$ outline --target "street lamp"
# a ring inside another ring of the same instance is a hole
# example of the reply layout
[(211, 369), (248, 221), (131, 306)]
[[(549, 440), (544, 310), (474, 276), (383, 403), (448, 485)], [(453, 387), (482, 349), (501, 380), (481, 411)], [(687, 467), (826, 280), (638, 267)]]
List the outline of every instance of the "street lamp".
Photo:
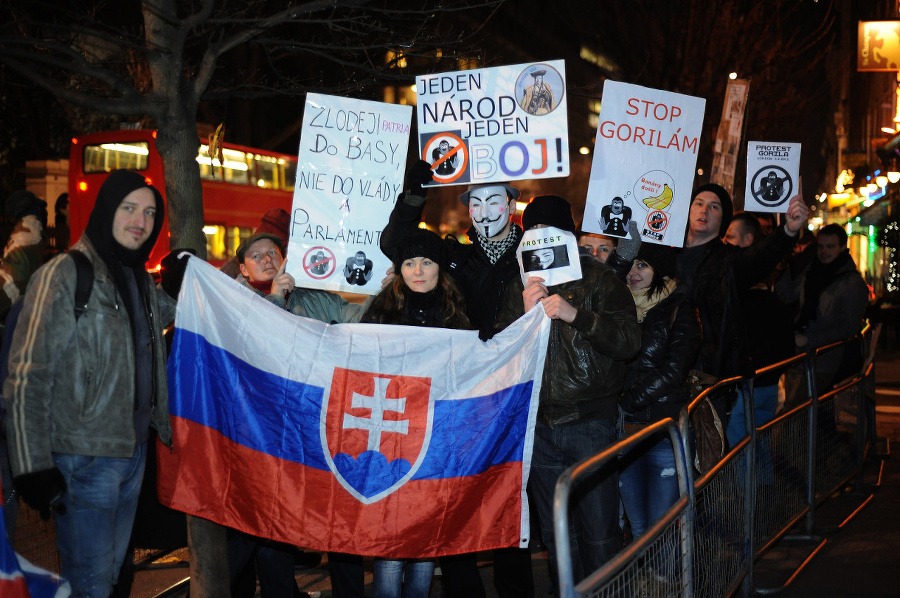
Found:
[(887, 176), (883, 175), (880, 175), (876, 177), (876, 183), (878, 187), (883, 187), (887, 185), (889, 180)]

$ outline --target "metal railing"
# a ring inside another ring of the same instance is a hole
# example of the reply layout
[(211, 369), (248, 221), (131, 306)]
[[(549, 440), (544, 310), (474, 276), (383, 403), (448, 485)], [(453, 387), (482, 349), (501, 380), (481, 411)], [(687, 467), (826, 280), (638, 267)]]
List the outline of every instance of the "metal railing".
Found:
[[(756, 371), (755, 377), (727, 379), (707, 389), (682, 411), (677, 424), (668, 418), (625, 438), (604, 451), (571, 467), (557, 482), (554, 512), (560, 597), (613, 596), (680, 596), (685, 598), (776, 593), (784, 588), (757, 588), (754, 583), (754, 562), (782, 538), (815, 539), (815, 508), (832, 493), (852, 482), (858, 489), (862, 482), (862, 466), (874, 439), (874, 412), (871, 403), (874, 350), (880, 328), (867, 326), (858, 335)], [(668, 428), (678, 464), (680, 497), (663, 518), (601, 568), (579, 581), (573, 579), (569, 547), (568, 512), (572, 489), (607, 462), (641, 446), (643, 439)], [(732, 446), (722, 460), (703, 475), (695, 469), (691, 417), (707, 397), (720, 402), (722, 397), (739, 391), (744, 399), (745, 436)], [(756, 424), (753, 383), (762, 375), (789, 375), (802, 378), (801, 395), (770, 421)], [(861, 351), (862, 368), (820, 395), (816, 382), (816, 363), (823, 355), (838, 351)], [(660, 583), (658, 555), (663, 555), (668, 576)], [(800, 534), (787, 535), (797, 527), (803, 528)]]

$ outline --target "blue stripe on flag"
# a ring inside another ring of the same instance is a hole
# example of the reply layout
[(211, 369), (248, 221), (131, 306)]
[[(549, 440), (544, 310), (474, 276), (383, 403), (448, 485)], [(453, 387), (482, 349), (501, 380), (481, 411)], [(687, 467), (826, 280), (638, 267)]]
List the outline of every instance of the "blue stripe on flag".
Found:
[[(251, 366), (231, 353), (208, 342), (202, 335), (177, 328), (168, 365), (171, 414), (213, 428), (234, 442), (276, 457), (328, 471), (319, 434), (319, 425), (324, 394), (324, 388), (282, 378)], [(495, 465), (522, 460), (533, 383), (528, 381), (484, 397), (435, 401), (434, 424), (428, 453), (413, 479), (436, 479), (478, 474)]]

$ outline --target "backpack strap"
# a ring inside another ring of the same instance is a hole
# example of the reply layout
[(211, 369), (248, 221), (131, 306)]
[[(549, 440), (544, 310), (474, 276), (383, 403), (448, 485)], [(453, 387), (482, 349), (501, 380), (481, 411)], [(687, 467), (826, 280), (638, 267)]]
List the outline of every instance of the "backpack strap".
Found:
[(74, 313), (76, 321), (85, 313), (92, 290), (94, 280), (93, 273), (93, 267), (89, 259), (80, 251), (71, 249), (68, 253), (74, 261), (76, 268), (76, 278), (75, 301)]

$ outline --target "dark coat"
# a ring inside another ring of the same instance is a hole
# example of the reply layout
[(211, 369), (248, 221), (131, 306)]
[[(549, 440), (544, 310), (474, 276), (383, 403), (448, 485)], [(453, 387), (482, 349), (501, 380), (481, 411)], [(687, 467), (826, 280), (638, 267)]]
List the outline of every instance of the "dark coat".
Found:
[(740, 294), (770, 274), (791, 249), (796, 239), (788, 234), (779, 226), (775, 231), (755, 247), (741, 248), (723, 243), (720, 239), (714, 239), (703, 245), (703, 255), (691, 279), (685, 279), (679, 261), (679, 278), (690, 290), (691, 297), (698, 310), (702, 324), (703, 336), (700, 357), (694, 368), (720, 378), (754, 374), (745, 340)]
[[(539, 400), (538, 421), (550, 427), (559, 427), (594, 419), (615, 419), (617, 415), (617, 402), (624, 380), (626, 360), (634, 356), (640, 348), (640, 331), (633, 299), (627, 287), (611, 269), (590, 257), (581, 257), (582, 279), (549, 287), (549, 293), (560, 295), (578, 311), (572, 324), (559, 320), (552, 320)], [(524, 313), (523, 284), (518, 274), (506, 287), (498, 327), (509, 325)]]
[(679, 411), (690, 401), (690, 394), (686, 382), (690, 371), (699, 355), (702, 337), (699, 315), (684, 287), (677, 287), (672, 293), (647, 312), (642, 324), (642, 347), (636, 358), (629, 363), (626, 374), (625, 385), (619, 404), (626, 413), (625, 420), (629, 422), (652, 423), (666, 417), (677, 419)]
[[(482, 338), (489, 338), (497, 320), (501, 305), (501, 295), (505, 284), (511, 280), (519, 278), (519, 268), (515, 253), (517, 248), (513, 245), (493, 265), (475, 240), (476, 232), (470, 228), (468, 235), (472, 243), (463, 244), (453, 237), (444, 238), (450, 255), (449, 271), (462, 291), (466, 304), (466, 313), (473, 328), (479, 331)], [(416, 227), (421, 219), (424, 203), (417, 206), (408, 202), (404, 196), (397, 201), (380, 239), (380, 246), (384, 254), (392, 259), (398, 248)]]

